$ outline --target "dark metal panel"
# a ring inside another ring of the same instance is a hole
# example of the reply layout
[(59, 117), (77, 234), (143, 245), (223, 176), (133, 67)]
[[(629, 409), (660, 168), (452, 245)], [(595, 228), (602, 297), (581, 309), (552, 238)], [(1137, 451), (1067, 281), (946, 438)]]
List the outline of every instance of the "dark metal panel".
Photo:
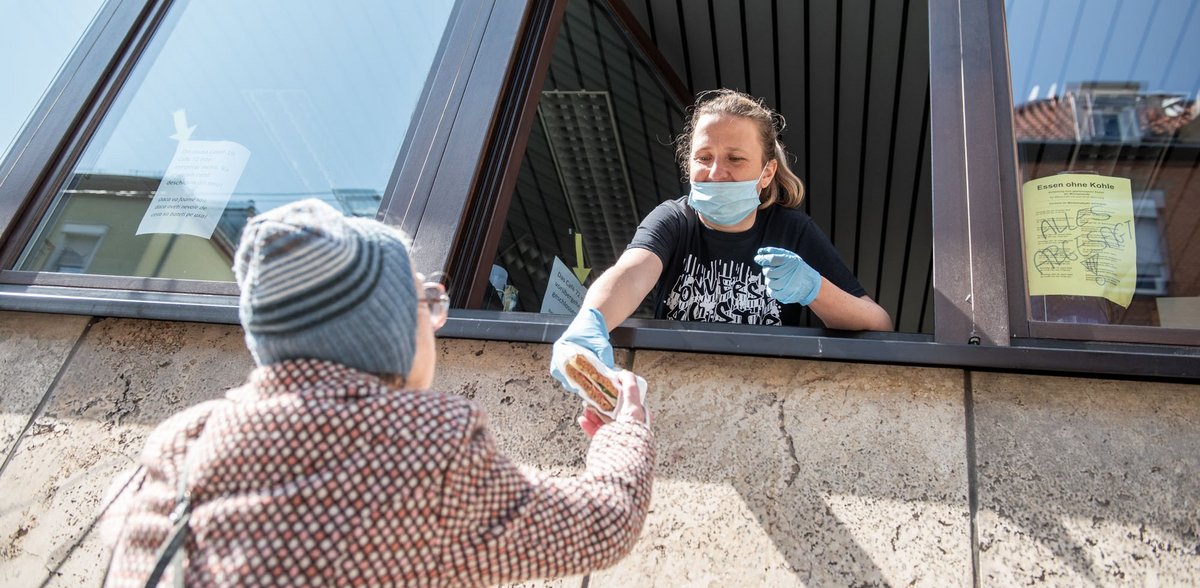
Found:
[(652, 37), (648, 35), (646, 21), (629, 13), (625, 3), (621, 0), (609, 0), (609, 7), (617, 29), (625, 33), (644, 59), (648, 61), (659, 83), (665, 87), (669, 94), (673, 95), (682, 108), (692, 102), (692, 93), (679, 77), (678, 70), (665, 56), (656, 45)]
[[(1004, 250), (1007, 273), (1008, 310), (1012, 337), (1028, 337), (1028, 316), (1021, 232), (1021, 221), (1019, 201), (1020, 178), (1013, 121), (1013, 108), (1004, 6), (1001, 0), (993, 0), (988, 3), (991, 28), (993, 73), (995, 97), (998, 177), (1005, 235)], [(1076, 35), (1079, 22), (1077, 17), (1072, 33), (1072, 38)], [(1063, 69), (1067, 66), (1068, 55), (1064, 60)]]
[(962, 5), (962, 38), (970, 40), (962, 47), (964, 99), (963, 105), (967, 152), (967, 178), (971, 248), (972, 300), (975, 328), (985, 344), (1007, 345), (1010, 338), (1004, 228), (1003, 223), (996, 221), (1005, 217), (1001, 204), (997, 122), (997, 94), (992, 53), (991, 25), (988, 2), (969, 2)]
[(545, 80), (553, 42), (562, 21), (564, 4), (553, 0), (535, 1), (525, 11), (496, 9), (490, 18), (478, 54), (497, 60), (490, 64), (475, 64), (460, 111), (478, 118), (470, 124), (456, 122), (446, 149), (446, 161), (479, 161), (467, 174), (461, 165), (441, 165), (431, 191), (440, 201), (422, 216), (416, 239), (421, 246), (414, 254), (416, 267), (447, 267), (450, 279), (457, 279), (455, 304), (479, 306), (488, 290), (489, 269), (497, 251), (503, 228), (504, 215), (495, 215), (496, 210), (507, 210), (510, 200), (536, 107), (535, 93)]
[[(1200, 349), (1013, 339), (1013, 347), (938, 344), (921, 335), (841, 332), (801, 328), (748, 329), (744, 326), (633, 320), (613, 332), (613, 341), (618, 347), (894, 364), (1065, 374), (1099, 377), (1130, 377), (1200, 382)], [(186, 315), (191, 321), (226, 324), (238, 324), (237, 297), (165, 295), (155, 293), (0, 285), (0, 308), (23, 311), (170, 320)], [(519, 313), (503, 313), (454, 309), (438, 337), (550, 343), (559, 337), (571, 318)]]
[(1168, 345), (1177, 345), (1200, 346), (1200, 329), (1177, 329), (1152, 326), (1141, 326), (1075, 323), (1062, 323), (1029, 321), (1030, 336), (1047, 339), (1067, 339), (1087, 341), (1109, 341), (1133, 343), (1150, 343)]
[(658, 48), (674, 70), (684, 77), (684, 81), (690, 96), (693, 85), (685, 47), (684, 36), (681, 25), (681, 20), (675, 4), (667, 2), (651, 0), (648, 13), (650, 22), (646, 22), (646, 27), (655, 41)]
[(1007, 345), (1010, 338), (1003, 224), (995, 220), (1005, 218), (1001, 204), (997, 122), (997, 103), (992, 56), (992, 26), (989, 20), (989, 7), (982, 3), (961, 4), (948, 0), (935, 0), (930, 11), (931, 26), (933, 111), (935, 243), (936, 337), (939, 342), (959, 342), (976, 335), (983, 344)]
[(868, 91), (872, 24), (871, 0), (845, 0), (841, 5), (841, 40), (837, 115), (836, 192), (833, 200), (834, 224), (829, 229), (830, 236), (843, 259), (850, 263), (855, 259), (858, 241), (859, 207), (864, 197), (860, 192), (863, 161), (865, 113), (868, 100)]
[(714, 37), (708, 7), (708, 0), (687, 0), (678, 15), (683, 31), (685, 58), (689, 71), (688, 78), (690, 88), (695, 92), (719, 87), (718, 63), (718, 52), (724, 49), (718, 46)]
[(648, 31), (652, 28), (649, 26), (650, 18), (649, 0), (611, 0), (610, 3), (614, 10), (621, 10), (626, 11), (633, 21), (639, 24), (639, 30)]
[(237, 294), (231, 296), (219, 296), (84, 288), (80, 287), (30, 286), (0, 284), (0, 307), (4, 310), (166, 320), (178, 320), (184, 316), (188, 321), (229, 324), (239, 324)]
[(896, 315), (904, 302), (901, 298), (908, 242), (920, 236), (910, 234), (910, 219), (916, 212), (913, 206), (923, 151), (923, 136), (926, 124), (925, 105), (928, 100), (928, 21), (924, 16), (924, 5), (920, 2), (909, 2), (907, 8), (906, 29), (902, 35), (903, 57), (899, 64), (900, 72), (896, 96), (898, 100), (893, 128), (891, 167), (887, 171), (886, 198), (884, 202), (883, 230), (878, 245), (882, 252), (876, 270), (879, 277), (878, 301)]
[(777, 1), (777, 19), (775, 23), (778, 41), (778, 60), (776, 64), (779, 93), (778, 112), (787, 119), (788, 127), (782, 137), (787, 149), (796, 159), (791, 162), (793, 171), (804, 181), (808, 176), (805, 139), (807, 132), (806, 110), (807, 106), (805, 98), (807, 74), (806, 28), (802, 3), (786, 0)]
[[(446, 158), (451, 131), (457, 124), (480, 125), (480, 117), (486, 117), (492, 110), (474, 102), (464, 121), (454, 114), (470, 102), (465, 96), (470, 73), (475, 65), (474, 58), (479, 51), (493, 8), (493, 0), (460, 0), (451, 18), (450, 33), (439, 61), (435, 66), (427, 89), (414, 113), (402, 157), (385, 190), (386, 200), (377, 217), (383, 222), (399, 227), (411, 236), (415, 237), (428, 200), (432, 196), (435, 177), (433, 173)], [(505, 58), (507, 52), (484, 56), (484, 61)], [(424, 270), (428, 273), (442, 266), (440, 261)], [(476, 159), (458, 159), (458, 164)]]
[(975, 331), (974, 325), (970, 274), (971, 270), (967, 192), (965, 132), (962, 113), (964, 99), (962, 49), (958, 0), (929, 0), (931, 121), (931, 144), (933, 163), (934, 257), (934, 287), (935, 341), (944, 344), (964, 344)]
[(746, 59), (747, 55), (747, 40), (744, 36), (743, 0), (710, 0), (710, 12), (712, 16), (712, 27), (715, 33), (714, 49), (718, 48), (716, 57), (720, 73), (719, 83), (721, 87), (737, 89), (748, 92)]
[(839, 12), (840, 2), (808, 2), (807, 40), (808, 70), (807, 75), (806, 132), (804, 137), (806, 142), (807, 175), (803, 177), (810, 191), (805, 200), (805, 208), (820, 228), (828, 234), (833, 230), (832, 207), (835, 191), (834, 183), (838, 134), (837, 124), (839, 56)]
[(893, 152), (894, 130), (898, 114), (895, 107), (899, 101), (899, 74), (905, 46), (903, 42), (907, 21), (906, 2), (890, 1), (874, 1), (873, 22), (873, 45), (870, 60), (871, 68), (866, 81), (865, 126), (863, 135), (862, 164), (860, 169), (859, 188), (863, 203), (859, 210), (856, 229), (858, 241), (853, 256), (845, 259), (868, 293), (878, 300), (880, 283), (877, 269), (883, 252), (879, 238), (883, 234), (885, 203), (889, 195), (888, 178)]
[(909, 238), (905, 244), (904, 267), (902, 271), (901, 302), (893, 319), (898, 330), (905, 332), (932, 332), (923, 328), (923, 314), (927, 299), (925, 293), (931, 289), (929, 270), (932, 262), (932, 224), (933, 220), (930, 188), (931, 174), (931, 160), (928, 148), (929, 141), (928, 110), (927, 106), (924, 115), (926, 122), (922, 125), (924, 132), (919, 151), (921, 159), (920, 169), (914, 189), (914, 197), (909, 215), (910, 223), (908, 230)]
[(0, 282), (18, 285), (34, 285), (66, 287), (71, 286), (86, 288), (120, 290), (141, 290), (166, 293), (175, 292), (189, 294), (238, 295), (238, 286), (233, 282), (222, 282), (198, 280), (112, 276), (84, 274), (83, 275), (24, 271), (0, 270)]
[[(415, 197), (410, 209), (402, 215), (403, 225), (420, 245), (413, 254), (416, 267), (427, 273), (446, 269), (474, 178), (484, 155), (485, 144), (501, 97), (501, 92), (517, 43), (528, 6), (502, 8), (501, 3), (479, 13), (473, 37), (481, 60), (468, 70), (462, 70), (453, 100), (461, 100), (452, 107), (460, 114), (452, 121), (438, 121), (442, 124), (454, 123), (447, 136), (430, 150), (443, 162), (455, 162), (451, 165), (425, 165), (415, 172), (420, 174), (414, 183), (413, 194), (428, 194), (431, 206)], [(395, 218), (393, 210), (389, 210), (387, 220)], [(464, 81), (461, 76), (468, 71), (469, 75)], [(432, 175), (427, 173), (432, 169), (438, 170)], [(435, 117), (423, 115), (422, 120)]]
[(744, 12), (743, 31), (747, 52), (746, 56), (748, 64), (746, 86), (748, 93), (761, 97), (772, 108), (778, 110), (779, 102), (777, 91), (776, 42), (776, 20), (772, 12), (774, 3), (760, 0), (742, 1)]

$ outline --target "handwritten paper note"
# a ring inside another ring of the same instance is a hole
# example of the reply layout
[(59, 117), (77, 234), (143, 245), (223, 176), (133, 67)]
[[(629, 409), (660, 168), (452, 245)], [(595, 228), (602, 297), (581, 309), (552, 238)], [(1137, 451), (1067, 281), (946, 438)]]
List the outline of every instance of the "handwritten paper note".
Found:
[(1128, 179), (1087, 174), (1063, 174), (1027, 181), (1023, 187), (1024, 242), (1030, 295), (1072, 295), (1102, 297), (1127, 308), (1132, 299), (1136, 280), (1136, 246), (1131, 187)]
[(183, 140), (179, 144), (158, 188), (136, 232), (139, 235), (151, 233), (187, 234), (210, 239), (243, 171), (251, 153), (243, 146), (233, 141), (201, 141)]

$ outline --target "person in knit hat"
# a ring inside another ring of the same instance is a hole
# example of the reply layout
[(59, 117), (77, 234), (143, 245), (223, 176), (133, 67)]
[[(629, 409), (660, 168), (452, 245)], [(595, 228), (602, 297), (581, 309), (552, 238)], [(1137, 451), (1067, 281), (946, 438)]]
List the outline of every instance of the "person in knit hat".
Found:
[(581, 573), (613, 564), (633, 547), (648, 511), (654, 457), (653, 440), (634, 374), (619, 372), (620, 396), (616, 419), (605, 425), (592, 414), (579, 419), (584, 431), (593, 436), (582, 476), (559, 479), (522, 470), (497, 450), (484, 413), (469, 399), (429, 391), (435, 369), (434, 331), (445, 322), (448, 299), (441, 284), (427, 283), (412, 268), (405, 235), (374, 220), (347, 218), (322, 201), (305, 199), (250, 219), (236, 254), (234, 269), (241, 292), (239, 313), (247, 345), (257, 365), (243, 386), (168, 418), (148, 437), (136, 471), (115, 480), (102, 531), (112, 555), (106, 582), (114, 586), (172, 585), (178, 581), (196, 585), (483, 585)]

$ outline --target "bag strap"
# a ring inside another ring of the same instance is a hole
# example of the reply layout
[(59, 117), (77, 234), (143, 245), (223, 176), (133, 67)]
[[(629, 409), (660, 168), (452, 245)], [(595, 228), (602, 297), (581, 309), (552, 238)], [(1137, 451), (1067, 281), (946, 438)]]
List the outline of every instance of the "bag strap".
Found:
[[(190, 519), (192, 508), (190, 492), (187, 486), (190, 474), (194, 468), (198, 453), (194, 446), (188, 450), (179, 478), (177, 486), (176, 506), (169, 516), (169, 520), (173, 525), (172, 530), (160, 545), (155, 558), (156, 563), (145, 585), (146, 588), (153, 588), (157, 587), (168, 565), (172, 566), (175, 587), (182, 588), (184, 585), (184, 568), (183, 561), (186, 554), (186, 541), (190, 528)], [(197, 444), (203, 436), (196, 440)]]
[[(145, 469), (145, 465), (139, 465), (133, 471), (122, 487), (105, 507), (105, 511), (118, 501), (124, 493), (130, 490), (129, 485), (142, 474)], [(108, 586), (108, 578), (113, 565), (117, 550), (114, 546), (110, 551), (106, 567), (104, 572), (102, 586)], [(128, 523), (128, 517), (122, 522), (117, 535), (117, 539), (114, 545), (119, 545), (125, 536)], [(134, 490), (140, 489), (144, 479)]]

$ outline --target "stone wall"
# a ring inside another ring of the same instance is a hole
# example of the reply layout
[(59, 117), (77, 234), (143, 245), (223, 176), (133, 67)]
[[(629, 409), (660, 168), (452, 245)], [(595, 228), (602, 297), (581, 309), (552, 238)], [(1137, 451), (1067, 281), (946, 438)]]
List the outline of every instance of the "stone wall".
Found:
[[(971, 585), (977, 576), (981, 585), (1184, 585), (1200, 579), (1200, 386), (814, 361), (618, 350), (617, 361), (648, 378), (659, 456), (652, 511), (634, 553), (613, 568), (591, 574), (588, 586), (696, 585)], [(0, 586), (97, 585), (106, 560), (93, 525), (113, 476), (129, 466), (149, 431), (167, 415), (238, 385), (253, 365), (235, 326), (0, 312), (0, 376), (6, 383), (0, 402), (0, 435), (6, 455), (0, 475)], [(436, 387), (472, 398), (488, 409), (499, 445), (518, 462), (564, 476), (580, 471), (588, 442), (574, 423), (579, 405), (547, 375), (548, 345), (442, 339)], [(530, 582), (534, 585), (581, 586), (583, 577)]]

